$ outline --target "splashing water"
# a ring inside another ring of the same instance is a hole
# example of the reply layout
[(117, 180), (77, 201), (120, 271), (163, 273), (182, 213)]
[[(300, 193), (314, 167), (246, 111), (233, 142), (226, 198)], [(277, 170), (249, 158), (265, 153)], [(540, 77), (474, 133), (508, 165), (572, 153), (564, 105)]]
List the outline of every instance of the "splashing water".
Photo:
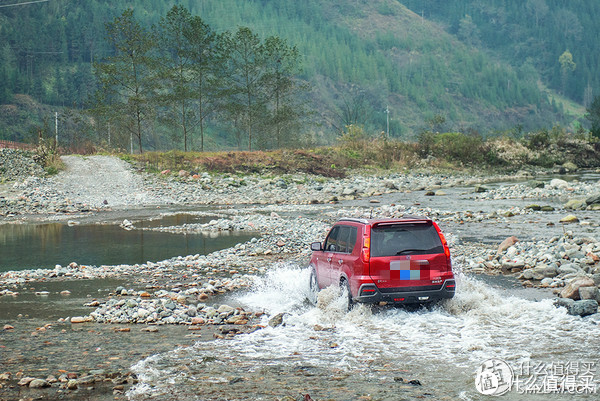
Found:
[[(346, 399), (357, 398), (366, 391), (377, 399), (398, 397), (400, 389), (394, 386), (398, 377), (417, 378), (425, 385), (428, 393), (436, 391), (453, 399), (477, 400), (486, 398), (475, 391), (474, 373), (482, 362), (490, 358), (500, 358), (515, 366), (523, 361), (562, 362), (594, 359), (600, 350), (600, 344), (589, 339), (599, 338), (600, 330), (597, 326), (580, 318), (567, 315), (564, 309), (556, 309), (550, 299), (537, 302), (507, 295), (508, 290), (496, 290), (474, 278), (462, 276), (455, 297), (439, 306), (414, 310), (400, 308), (357, 305), (349, 312), (345, 312), (343, 297), (335, 287), (321, 290), (316, 308), (307, 301), (309, 270), (289, 265), (282, 265), (260, 278), (251, 292), (239, 295), (237, 300), (249, 310), (265, 310), (264, 329), (226, 341), (199, 342), (193, 347), (151, 357), (137, 364), (133, 369), (140, 376), (140, 384), (127, 394), (133, 400), (143, 400), (148, 393), (157, 399), (175, 395), (180, 399), (268, 399), (300, 391), (310, 385), (321, 398)], [(283, 326), (267, 327), (268, 317), (285, 312)], [(344, 390), (357, 396), (342, 396), (331, 382), (337, 376)], [(518, 394), (518, 399), (549, 399), (553, 397)], [(232, 378), (240, 377), (241, 386), (230, 385)], [(511, 399), (509, 393), (503, 399)]]

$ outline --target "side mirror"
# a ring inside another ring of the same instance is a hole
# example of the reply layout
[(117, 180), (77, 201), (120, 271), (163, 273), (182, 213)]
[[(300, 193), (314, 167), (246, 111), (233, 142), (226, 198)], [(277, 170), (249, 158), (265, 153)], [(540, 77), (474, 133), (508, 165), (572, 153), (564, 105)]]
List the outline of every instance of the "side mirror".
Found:
[(318, 242), (314, 242), (312, 243), (311, 244), (311, 250), (314, 251), (321, 251), (323, 250), (322, 245), (322, 243)]

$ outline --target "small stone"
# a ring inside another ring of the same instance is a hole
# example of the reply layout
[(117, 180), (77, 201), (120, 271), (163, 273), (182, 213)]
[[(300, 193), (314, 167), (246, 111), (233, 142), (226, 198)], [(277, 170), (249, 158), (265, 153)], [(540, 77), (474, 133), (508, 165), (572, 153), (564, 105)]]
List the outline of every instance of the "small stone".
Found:
[(72, 317), (70, 320), (70, 322), (74, 324), (83, 323), (87, 321), (85, 317), (79, 316), (75, 316), (77, 317)]
[(66, 385), (67, 389), (72, 390), (76, 390), (78, 387), (78, 381), (75, 379), (69, 379)]
[(25, 377), (21, 379), (20, 379), (18, 383), (19, 386), (29, 386), (29, 384), (36, 378), (29, 377)]
[(516, 236), (512, 236), (507, 238), (499, 245), (497, 252), (499, 254), (505, 251), (519, 241), (517, 237)]
[(60, 294), (60, 295), (65, 296), (70, 296), (71, 294), (72, 293), (68, 290), (63, 290), (65, 291), (61, 291)]
[(146, 327), (142, 329), (141, 328), (141, 332), (150, 332), (154, 333), (159, 331), (157, 327), (155, 326), (148, 326), (150, 327)]
[(219, 314), (224, 313), (229, 313), (233, 311), (234, 309), (234, 308), (228, 305), (221, 305), (217, 310), (217, 311)]
[(13, 330), (14, 328), (14, 326), (7, 324), (5, 325), (4, 325), (3, 329), (6, 330)]
[(44, 388), (52, 386), (46, 380), (42, 379), (34, 379), (29, 383), (29, 387), (32, 388)]

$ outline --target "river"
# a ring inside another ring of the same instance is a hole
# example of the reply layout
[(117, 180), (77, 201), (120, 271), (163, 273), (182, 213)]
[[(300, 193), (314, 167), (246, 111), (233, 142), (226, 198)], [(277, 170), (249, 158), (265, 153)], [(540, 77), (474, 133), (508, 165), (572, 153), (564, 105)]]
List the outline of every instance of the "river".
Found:
[[(266, 312), (259, 323), (265, 328), (229, 339), (206, 340), (156, 353), (141, 360), (131, 367), (140, 381), (126, 393), (131, 401), (160, 400), (399, 400), (423, 399), (440, 400), (489, 400), (476, 387), (476, 379), (489, 370), (483, 363), (492, 359), (512, 368), (515, 381), (511, 390), (500, 398), (507, 400), (597, 400), (596, 389), (599, 385), (600, 319), (597, 315), (584, 318), (567, 315), (565, 308), (555, 308), (549, 290), (523, 289), (514, 279), (466, 274), (459, 262), (454, 262), (458, 282), (456, 296), (443, 304), (429, 308), (369, 307), (357, 304), (349, 313), (342, 310), (342, 302), (331, 289), (322, 290), (316, 307), (307, 301), (308, 272), (303, 265), (288, 263), (269, 265), (265, 276), (256, 276), (252, 289), (230, 293), (221, 301), (248, 310)], [(564, 210), (536, 215), (518, 215), (506, 220), (466, 224), (452, 220), (442, 222), (442, 228), (456, 243), (476, 241), (495, 244), (510, 235), (518, 235), (521, 239), (544, 238), (560, 235), (568, 228), (554, 223), (564, 214)], [(381, 204), (398, 203), (440, 209), (485, 211), (524, 207), (536, 199), (472, 200), (472, 191), (463, 188), (445, 189), (445, 196), (423, 197), (422, 192), (390, 194), (378, 198)], [(336, 206), (317, 205), (302, 212), (305, 217), (338, 209), (348, 210), (369, 205), (370, 199), (345, 202)], [(590, 224), (567, 227), (581, 235), (597, 234), (598, 212), (577, 212)], [(282, 326), (269, 327), (269, 318), (284, 313)], [(542, 201), (558, 209), (565, 199), (549, 198)]]

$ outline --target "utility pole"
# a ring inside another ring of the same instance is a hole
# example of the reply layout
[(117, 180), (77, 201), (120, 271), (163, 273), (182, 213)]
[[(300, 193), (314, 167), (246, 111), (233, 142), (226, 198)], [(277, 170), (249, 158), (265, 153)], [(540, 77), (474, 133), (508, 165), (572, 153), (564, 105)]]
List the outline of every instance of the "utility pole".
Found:
[(55, 112), (55, 149), (58, 149), (58, 112)]
[(111, 129), (110, 122), (108, 122), (108, 146), (110, 150), (111, 140)]
[(386, 138), (389, 138), (389, 115), (390, 111), (389, 110), (389, 106), (386, 106), (386, 111), (385, 109), (386, 117)]
[(133, 154), (133, 135), (130, 131), (130, 153)]

